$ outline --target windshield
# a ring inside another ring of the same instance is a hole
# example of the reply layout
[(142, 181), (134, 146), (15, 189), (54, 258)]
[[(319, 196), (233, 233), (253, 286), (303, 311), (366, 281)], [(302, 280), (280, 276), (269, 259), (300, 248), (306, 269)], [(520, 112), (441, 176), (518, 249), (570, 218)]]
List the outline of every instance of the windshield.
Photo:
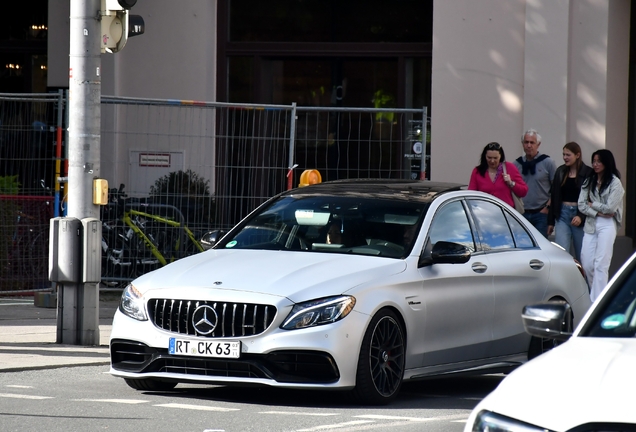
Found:
[(398, 258), (406, 257), (411, 249), (428, 204), (354, 197), (313, 196), (309, 197), (300, 197), (287, 196), (274, 201), (243, 223), (221, 241), (216, 248), (282, 250), (328, 253), (343, 253)]
[(610, 292), (600, 301), (592, 318), (581, 332), (581, 336), (604, 337), (636, 337), (636, 259), (617, 280)]

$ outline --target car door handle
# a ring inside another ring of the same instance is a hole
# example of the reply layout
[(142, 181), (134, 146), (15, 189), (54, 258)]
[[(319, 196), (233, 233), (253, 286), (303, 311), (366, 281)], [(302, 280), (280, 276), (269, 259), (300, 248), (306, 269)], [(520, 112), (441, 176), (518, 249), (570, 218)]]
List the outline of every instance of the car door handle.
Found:
[(482, 273), (486, 272), (488, 266), (480, 262), (476, 262), (472, 264), (472, 270), (477, 273)]
[(536, 259), (532, 259), (529, 264), (531, 268), (535, 270), (539, 270), (543, 268), (544, 267), (544, 263), (540, 260)]

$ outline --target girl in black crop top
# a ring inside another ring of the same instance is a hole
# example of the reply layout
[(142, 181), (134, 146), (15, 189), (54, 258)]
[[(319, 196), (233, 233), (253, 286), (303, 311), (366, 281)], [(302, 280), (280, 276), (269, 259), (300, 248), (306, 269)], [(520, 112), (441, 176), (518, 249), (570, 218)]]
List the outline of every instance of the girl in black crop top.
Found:
[(564, 164), (557, 168), (551, 188), (551, 203), (548, 214), (548, 235), (555, 234), (554, 241), (579, 260), (583, 236), (583, 228), (585, 217), (578, 209), (577, 202), (583, 181), (591, 172), (591, 168), (583, 163), (580, 146), (575, 142), (569, 142), (563, 148), (563, 156)]

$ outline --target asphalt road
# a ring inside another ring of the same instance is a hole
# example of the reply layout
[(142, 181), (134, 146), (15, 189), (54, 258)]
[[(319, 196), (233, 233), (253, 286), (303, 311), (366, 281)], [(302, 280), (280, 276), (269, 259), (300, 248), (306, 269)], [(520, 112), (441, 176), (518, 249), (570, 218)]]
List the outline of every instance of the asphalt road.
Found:
[(0, 422), (2, 431), (26, 431), (43, 430), (55, 432), (111, 430), (124, 432), (197, 431), (201, 432), (224, 431), (383, 431), (388, 429), (400, 432), (426, 431), (435, 432), (461, 432), (465, 421), (473, 407), (502, 380), (502, 375), (431, 380), (406, 384), (394, 404), (382, 407), (368, 407), (355, 405), (345, 393), (298, 391), (264, 388), (234, 388), (214, 386), (180, 385), (170, 392), (138, 392), (128, 387), (122, 379), (110, 376), (107, 366), (85, 366), (48, 370), (0, 373)]

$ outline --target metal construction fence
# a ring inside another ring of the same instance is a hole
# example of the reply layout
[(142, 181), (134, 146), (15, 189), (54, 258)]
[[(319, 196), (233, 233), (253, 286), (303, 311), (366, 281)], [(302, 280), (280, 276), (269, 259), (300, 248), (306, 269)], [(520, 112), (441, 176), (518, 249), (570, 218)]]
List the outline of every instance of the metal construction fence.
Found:
[(55, 149), (57, 136), (62, 126), (59, 115), (64, 102), (62, 94), (2, 94), (0, 98), (0, 292), (21, 292), (49, 288), (48, 271), (49, 220), (53, 215), (53, 188), (56, 162)]
[[(107, 179), (111, 188), (111, 203), (102, 210), (103, 231), (117, 228), (116, 236), (136, 245), (125, 252), (105, 239), (102, 272), (106, 280), (125, 281), (156, 267), (156, 261), (143, 252), (144, 241), (132, 226), (155, 230), (168, 219), (183, 221), (196, 237), (209, 230), (230, 228), (272, 195), (298, 185), (304, 169), (317, 169), (324, 181), (349, 178), (430, 178), (427, 109), (312, 107), (289, 105), (265, 105), (126, 98), (102, 96), (101, 108), (101, 155), (99, 177)], [(68, 127), (67, 96), (61, 93), (50, 95), (0, 95), (0, 195), (42, 196), (50, 207), (48, 217), (64, 215), (66, 210), (65, 189), (66, 131)], [(15, 265), (10, 253), (15, 243), (7, 233), (18, 233), (18, 218), (13, 218), (13, 200), (0, 200), (5, 215), (0, 222), (3, 235), (0, 250), (0, 267), (7, 268)], [(0, 278), (0, 293), (17, 289), (39, 289), (40, 278), (19, 285), (6, 283)], [(43, 260), (48, 258), (47, 243), (43, 243)], [(41, 231), (42, 221), (35, 230)]]

